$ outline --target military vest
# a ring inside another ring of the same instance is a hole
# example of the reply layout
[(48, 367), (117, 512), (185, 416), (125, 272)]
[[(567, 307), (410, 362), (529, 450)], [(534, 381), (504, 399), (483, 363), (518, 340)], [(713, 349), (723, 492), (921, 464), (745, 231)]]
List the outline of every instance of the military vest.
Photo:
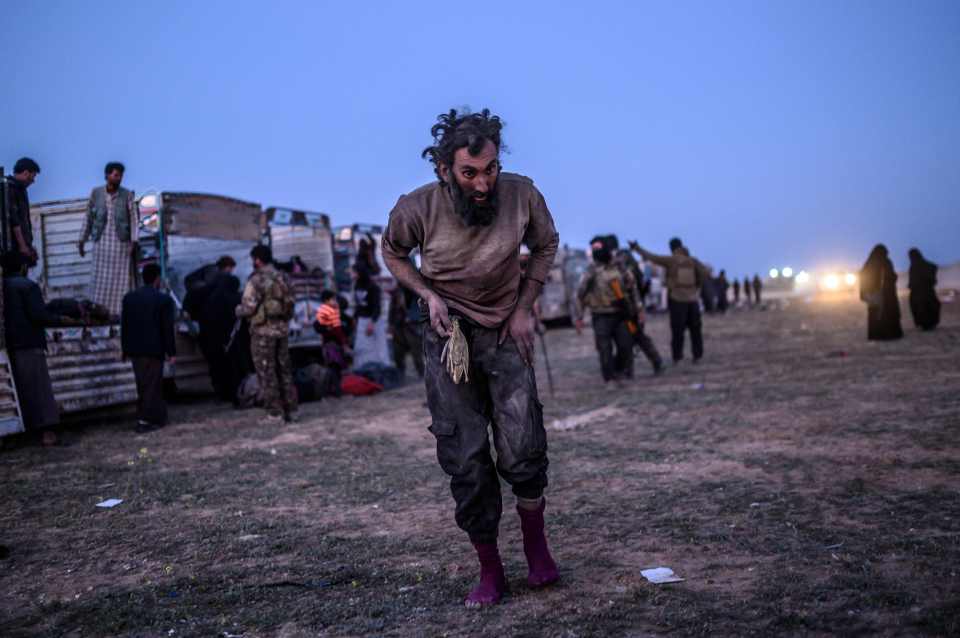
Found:
[(293, 293), (285, 275), (272, 267), (265, 267), (253, 275), (256, 279), (254, 283), (260, 293), (262, 300), (256, 312), (251, 319), (251, 323), (255, 326), (260, 326), (269, 323), (287, 323), (293, 318), (295, 305)]
[(617, 265), (596, 266), (592, 274), (593, 282), (586, 294), (584, 304), (594, 312), (605, 313), (619, 312), (622, 306), (617, 303), (612, 284), (613, 280), (620, 282), (621, 290), (627, 295), (627, 288), (624, 284), (624, 277)]

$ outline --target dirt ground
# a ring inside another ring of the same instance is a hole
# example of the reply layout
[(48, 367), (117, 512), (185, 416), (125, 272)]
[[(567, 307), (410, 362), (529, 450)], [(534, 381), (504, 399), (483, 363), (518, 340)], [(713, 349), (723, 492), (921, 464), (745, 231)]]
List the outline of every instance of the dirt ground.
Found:
[[(960, 303), (945, 304), (943, 325), (935, 333), (919, 333), (905, 317), (906, 338), (896, 343), (867, 343), (863, 305), (849, 301), (793, 301), (785, 306), (705, 318), (707, 357), (701, 365), (683, 364), (654, 379), (639, 360), (636, 380), (621, 392), (603, 388), (591, 336), (557, 328), (547, 338), (557, 393), (549, 395), (541, 359), (537, 365), (550, 442), (548, 533), (563, 576), (559, 585), (542, 592), (527, 591), (518, 522), (509, 496), (500, 541), (512, 591), (502, 605), (469, 613), (460, 604), (476, 573), (471, 546), (454, 524), (446, 478), (436, 464), (422, 385), (416, 383), (372, 398), (329, 400), (304, 406), (302, 423), (262, 427), (257, 411), (237, 411), (209, 402), (174, 407), (175, 424), (159, 432), (136, 436), (125, 423), (94, 424), (73, 433), (71, 445), (49, 450), (25, 444), (0, 452), (4, 494), (0, 511), (0, 539), (12, 552), (0, 565), (0, 634), (7, 636), (464, 636), (829, 635), (960, 635)], [(670, 566), (685, 582), (655, 587), (639, 573), (654, 566)], [(647, 327), (663, 353), (669, 352), (666, 319), (657, 315)], [(125, 499), (116, 509), (98, 509), (93, 504), (110, 497)]]

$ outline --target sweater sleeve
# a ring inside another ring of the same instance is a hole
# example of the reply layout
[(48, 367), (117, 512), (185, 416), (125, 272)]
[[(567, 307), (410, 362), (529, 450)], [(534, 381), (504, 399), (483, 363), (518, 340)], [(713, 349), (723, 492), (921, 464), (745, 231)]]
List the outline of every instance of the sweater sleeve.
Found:
[(559, 235), (555, 227), (553, 218), (541, 193), (533, 187), (530, 204), (529, 222), (523, 240), (530, 250), (530, 257), (525, 276), (529, 279), (544, 284), (552, 267), (559, 245)]

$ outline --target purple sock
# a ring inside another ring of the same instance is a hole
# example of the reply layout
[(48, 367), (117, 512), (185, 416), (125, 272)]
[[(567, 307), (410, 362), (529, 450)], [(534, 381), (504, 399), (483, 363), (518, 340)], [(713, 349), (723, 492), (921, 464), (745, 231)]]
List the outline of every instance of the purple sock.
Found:
[(474, 543), (480, 565), (480, 578), (479, 582), (466, 598), (465, 603), (469, 606), (484, 606), (498, 603), (506, 590), (506, 580), (502, 563), (496, 542), (492, 543)]
[(549, 551), (544, 532), (544, 520), (545, 498), (536, 510), (530, 510), (517, 506), (517, 510), (521, 520), (521, 526), (523, 537), (523, 547), (529, 566), (528, 585), (533, 588), (543, 587), (556, 582), (559, 578), (558, 569)]

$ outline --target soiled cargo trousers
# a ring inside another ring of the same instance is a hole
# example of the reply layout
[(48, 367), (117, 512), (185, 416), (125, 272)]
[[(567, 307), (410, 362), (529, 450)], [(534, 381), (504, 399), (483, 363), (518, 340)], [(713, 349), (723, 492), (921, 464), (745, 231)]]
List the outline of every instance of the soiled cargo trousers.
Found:
[[(547, 484), (547, 446), (541, 405), (538, 399), (534, 369), (525, 364), (515, 343), (509, 337), (498, 347), (498, 330), (471, 325), (461, 318), (460, 325), (468, 342), (470, 358), (469, 380), (455, 385), (440, 359), (445, 341), (426, 323), (423, 328), (423, 344), (427, 398), (432, 417), (431, 432), (436, 436), (438, 461), (450, 478), (451, 490), (456, 503), (455, 521), (476, 544), (496, 541), (502, 509), (502, 499), (498, 475), (508, 482), (516, 496), (527, 499), (539, 498)], [(495, 464), (489, 447), (488, 424), (492, 430), (497, 459)]]

